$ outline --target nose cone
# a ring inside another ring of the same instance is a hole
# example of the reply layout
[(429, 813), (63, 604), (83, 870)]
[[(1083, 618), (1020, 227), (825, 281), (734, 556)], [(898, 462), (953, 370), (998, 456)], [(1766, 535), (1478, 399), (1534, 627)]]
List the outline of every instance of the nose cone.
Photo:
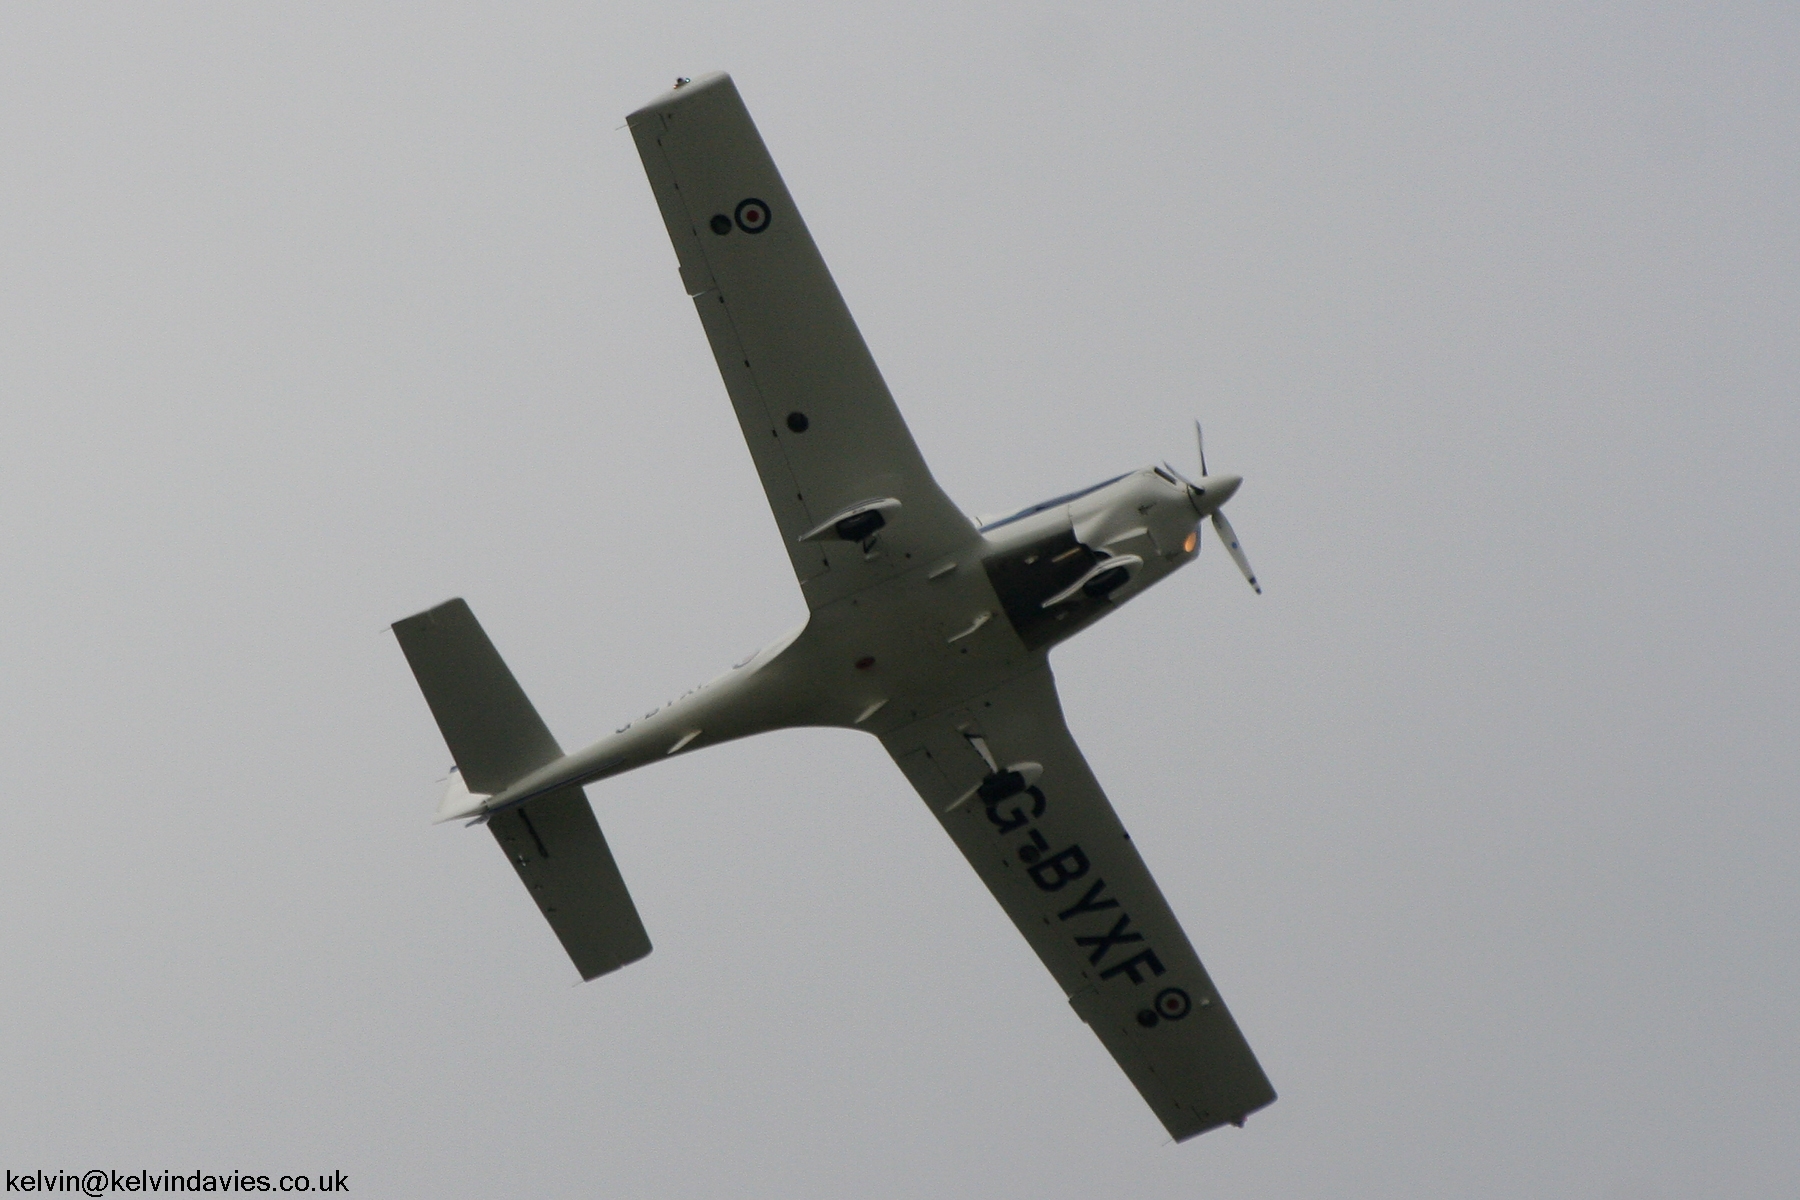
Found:
[(1197, 513), (1203, 517), (1217, 510), (1236, 493), (1242, 482), (1241, 477), (1236, 475), (1205, 476), (1190, 488), (1189, 497)]

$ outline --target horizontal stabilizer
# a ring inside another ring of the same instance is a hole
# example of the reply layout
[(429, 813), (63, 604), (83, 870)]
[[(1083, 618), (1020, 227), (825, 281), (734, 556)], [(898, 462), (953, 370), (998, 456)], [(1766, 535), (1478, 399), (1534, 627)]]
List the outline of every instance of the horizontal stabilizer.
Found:
[(487, 824), (584, 979), (590, 980), (647, 956), (653, 948), (583, 790), (571, 786), (496, 815)]
[[(561, 757), (561, 749), (463, 600), (454, 599), (392, 626), (458, 767), (459, 790), (476, 805), (450, 815), (472, 815), (479, 810), (478, 797), (499, 792), (533, 770)], [(494, 816), (488, 826), (585, 980), (593, 978), (648, 955), (652, 946), (591, 808), (579, 786), (561, 788)], [(447, 798), (440, 815), (460, 807)]]
[(559, 746), (463, 599), (455, 599), (395, 623), (393, 628), (469, 791), (493, 795), (534, 769), (561, 756)]

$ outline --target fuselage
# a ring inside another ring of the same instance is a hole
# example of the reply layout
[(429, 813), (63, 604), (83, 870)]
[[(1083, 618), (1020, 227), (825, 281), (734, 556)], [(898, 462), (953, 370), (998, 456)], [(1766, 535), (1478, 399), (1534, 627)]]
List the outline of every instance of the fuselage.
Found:
[(708, 682), (623, 724), (611, 736), (528, 775), (495, 797), (471, 797), (442, 819), (490, 814), (571, 783), (589, 783), (682, 752), (788, 726), (838, 726), (885, 734), (1032, 668), (1050, 648), (1104, 617), (1198, 556), (1198, 521), (1236, 490), (1236, 477), (1217, 477), (1208, 488), (1191, 488), (1160, 467), (1148, 467), (1034, 505), (974, 529), (963, 547), (814, 610), (805, 623)]

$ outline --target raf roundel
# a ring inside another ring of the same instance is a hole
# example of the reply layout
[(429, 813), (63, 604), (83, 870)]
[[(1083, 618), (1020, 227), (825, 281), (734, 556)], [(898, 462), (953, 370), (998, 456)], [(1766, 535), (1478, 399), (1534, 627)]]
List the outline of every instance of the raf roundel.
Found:
[(770, 212), (766, 203), (757, 198), (748, 198), (739, 202), (735, 210), (736, 225), (746, 233), (753, 234), (761, 233), (768, 227), (770, 220)]

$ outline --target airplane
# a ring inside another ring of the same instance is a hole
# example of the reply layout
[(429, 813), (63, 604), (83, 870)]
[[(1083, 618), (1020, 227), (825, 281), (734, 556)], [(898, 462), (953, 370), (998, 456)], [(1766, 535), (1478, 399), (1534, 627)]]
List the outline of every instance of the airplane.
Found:
[(1197, 479), (1154, 464), (978, 525), (952, 503), (935, 482), (729, 75), (693, 77), (629, 116), (628, 125), (809, 610), (806, 622), (709, 681), (577, 752), (564, 754), (464, 601), (456, 598), (392, 626), (456, 763), (437, 820), (487, 824), (585, 981), (647, 956), (651, 942), (582, 787), (660, 760), (770, 730), (828, 725), (875, 734), (1048, 969), (1077, 1015), (1094, 1031), (1176, 1142), (1244, 1118), (1276, 1099), (1270, 1083), (1065, 725), (1047, 653), (1199, 556), (1200, 523), (1208, 518), (1251, 586), (1262, 590), (1222, 510), (1242, 478), (1207, 473), (1203, 436)]

